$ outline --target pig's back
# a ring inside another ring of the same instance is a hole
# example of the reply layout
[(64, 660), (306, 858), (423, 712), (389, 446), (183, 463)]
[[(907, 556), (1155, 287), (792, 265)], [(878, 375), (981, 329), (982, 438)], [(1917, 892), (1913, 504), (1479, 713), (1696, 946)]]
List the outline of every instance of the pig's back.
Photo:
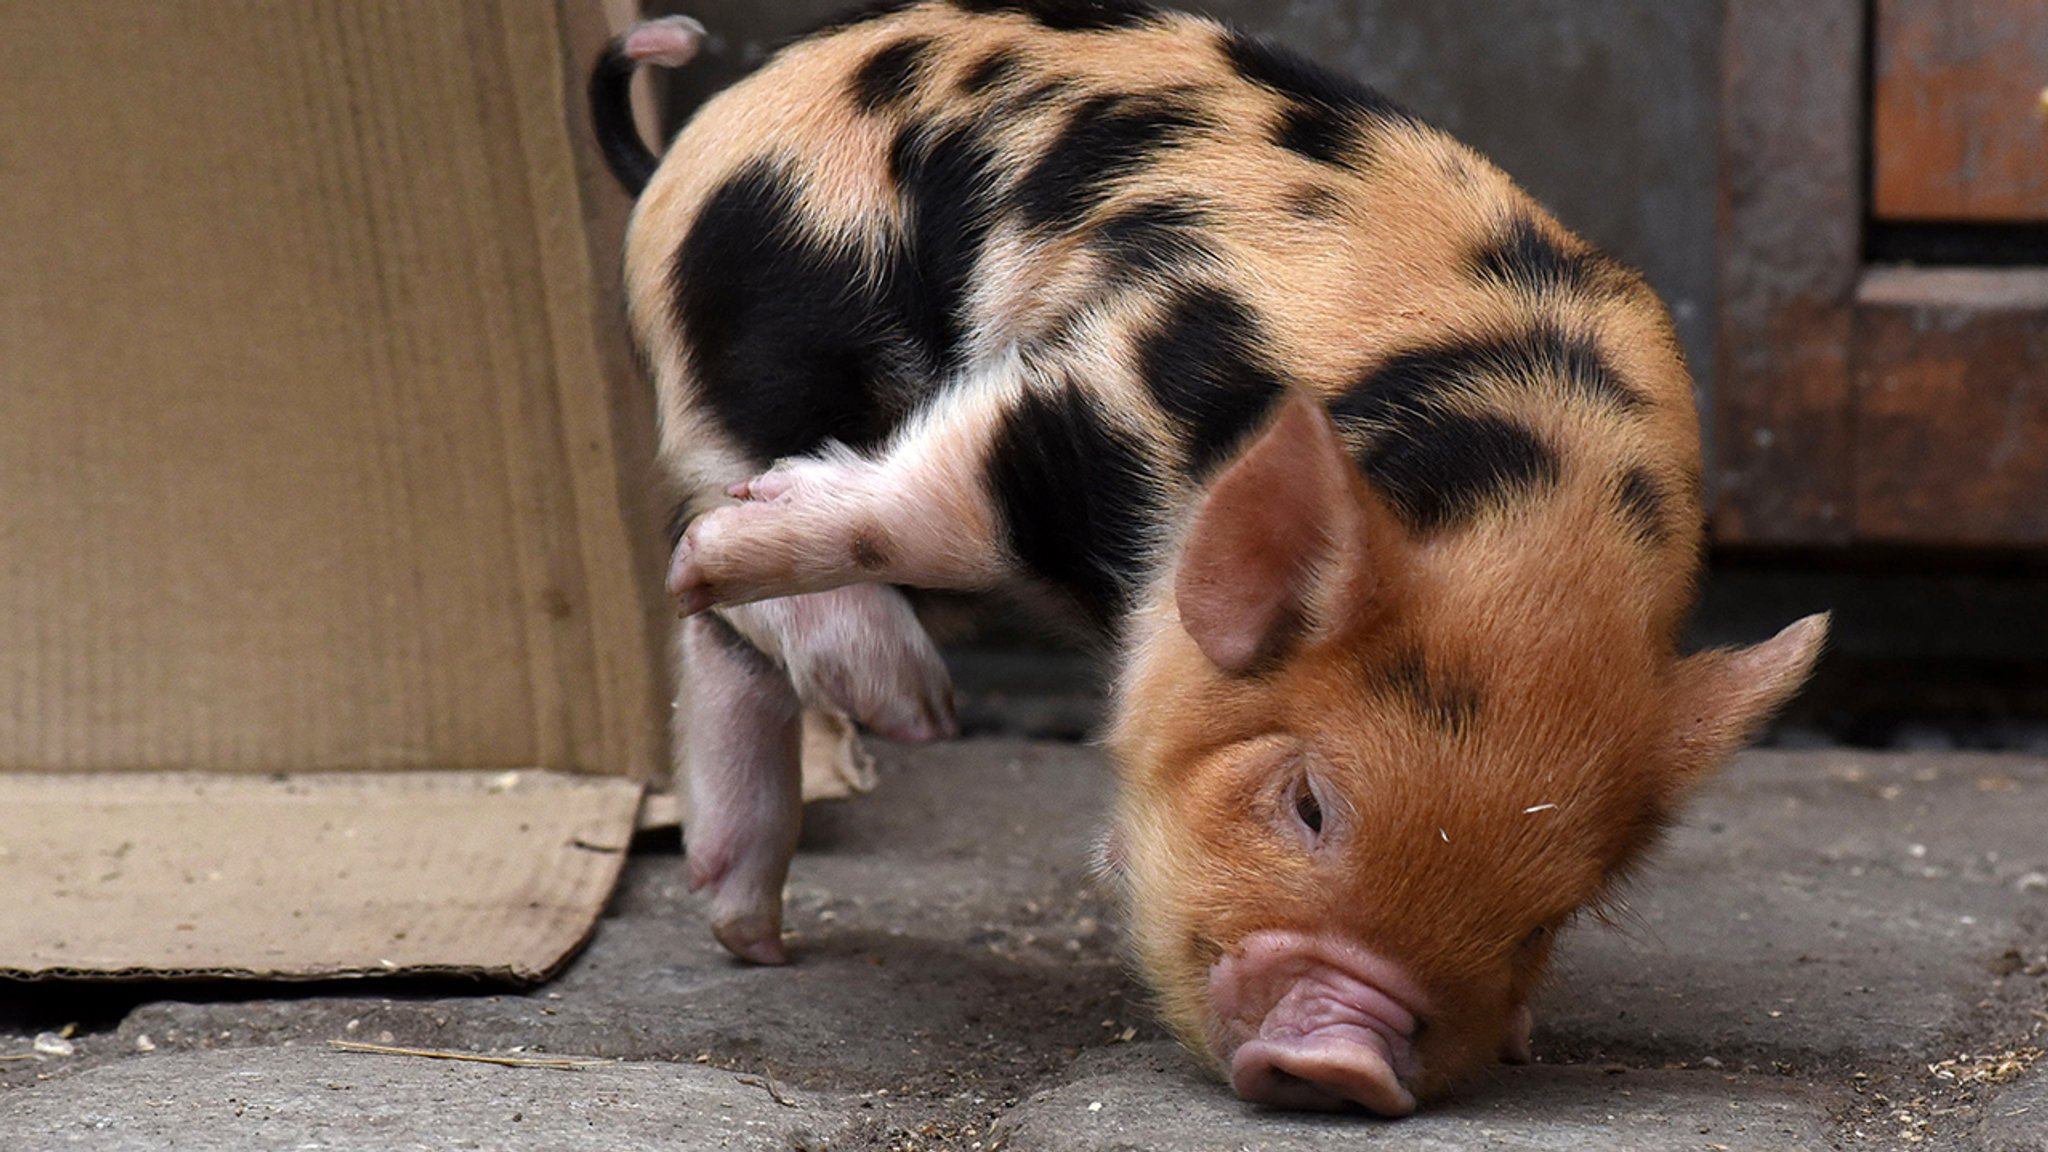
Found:
[(1038, 373), (1086, 389), (1125, 426), (1139, 429), (1169, 492), (1181, 499), (1225, 460), (1285, 387), (1302, 386), (1323, 395), (1371, 480), (1415, 532), (1447, 538), (1472, 527), (1540, 521), (1537, 537), (1603, 531), (1681, 603), (1698, 540), (1697, 432), (1688, 377), (1665, 311), (1637, 276), (1570, 236), (1491, 164), (1373, 92), (1206, 20), (1118, 3), (962, 1), (881, 8), (789, 49), (699, 111), (641, 201), (627, 261), (642, 306), (673, 309), (636, 327), (675, 333), (669, 357), (688, 381), (663, 403), (695, 406), (748, 457), (766, 460), (837, 441), (877, 445), (942, 387), (1016, 353)]

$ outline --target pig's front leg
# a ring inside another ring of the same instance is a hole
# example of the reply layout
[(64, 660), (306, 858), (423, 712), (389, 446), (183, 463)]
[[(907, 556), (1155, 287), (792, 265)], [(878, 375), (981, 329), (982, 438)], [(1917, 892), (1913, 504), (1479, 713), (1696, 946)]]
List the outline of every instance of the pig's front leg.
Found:
[(685, 840), (690, 888), (710, 891), (710, 921), (716, 938), (737, 957), (774, 965), (786, 959), (781, 937), (782, 892), (799, 834), (801, 817), (801, 703), (784, 673), (716, 616), (704, 615), (680, 621), (677, 633), (682, 689), (676, 736), (687, 813)]
[(987, 421), (967, 411), (928, 422), (877, 460), (844, 451), (786, 461), (732, 490), (738, 501), (701, 515), (684, 534), (672, 556), (667, 585), (685, 615), (713, 606), (817, 592), (859, 583), (901, 584), (927, 588), (977, 590), (1000, 585), (1009, 573), (996, 516), (982, 474)]

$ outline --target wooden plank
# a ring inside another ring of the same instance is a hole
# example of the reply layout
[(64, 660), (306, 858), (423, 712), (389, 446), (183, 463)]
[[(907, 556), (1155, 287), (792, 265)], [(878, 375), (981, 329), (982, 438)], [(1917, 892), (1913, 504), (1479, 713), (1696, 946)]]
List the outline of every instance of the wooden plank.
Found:
[(1878, 0), (1873, 101), (1874, 215), (1890, 220), (2048, 221), (2048, 3), (2037, 0)]
[(1885, 269), (1866, 276), (1857, 306), (1856, 535), (1865, 542), (1938, 546), (2024, 547), (2048, 544), (2048, 269)]
[(1714, 538), (1724, 544), (1833, 544), (1848, 542), (1851, 530), (1850, 356), (1861, 227), (1861, 85), (1865, 8), (1858, 0), (1729, 0), (1724, 36), (1719, 267), (1721, 284), (1720, 375), (1715, 393)]

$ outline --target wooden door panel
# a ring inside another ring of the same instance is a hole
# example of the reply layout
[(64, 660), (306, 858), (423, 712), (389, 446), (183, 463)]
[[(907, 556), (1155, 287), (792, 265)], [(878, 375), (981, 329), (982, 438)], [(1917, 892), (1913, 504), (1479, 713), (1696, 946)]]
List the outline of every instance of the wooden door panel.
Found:
[(1919, 269), (1871, 270), (1859, 288), (1856, 316), (1856, 538), (1876, 543), (1934, 546), (2036, 546), (2048, 544), (2048, 269)]
[(1713, 535), (1718, 542), (1746, 545), (1847, 544), (1851, 539), (1853, 298), (1859, 270), (1863, 47), (1867, 25), (1862, 0), (1729, 0), (1723, 46), (1722, 189), (1719, 226), (1720, 302), (1719, 376), (1714, 395)]
[(2048, 0), (1879, 0), (1874, 45), (1873, 138), (1874, 215), (1881, 220), (2048, 222)]

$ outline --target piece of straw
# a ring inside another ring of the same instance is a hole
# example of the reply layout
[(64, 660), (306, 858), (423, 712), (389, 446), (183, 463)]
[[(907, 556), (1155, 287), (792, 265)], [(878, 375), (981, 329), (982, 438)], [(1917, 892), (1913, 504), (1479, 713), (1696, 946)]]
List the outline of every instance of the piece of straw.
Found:
[(614, 1059), (602, 1058), (555, 1057), (520, 1057), (392, 1046), (341, 1040), (329, 1040), (330, 1046), (341, 1050), (432, 1059), (483, 1063), (512, 1067), (534, 1067), (566, 1069), (600, 1066), (616, 1063)]
[(770, 1077), (736, 1076), (736, 1082), (743, 1085), (763, 1088), (776, 1104), (786, 1107), (798, 1107), (797, 1101), (785, 1095)]

